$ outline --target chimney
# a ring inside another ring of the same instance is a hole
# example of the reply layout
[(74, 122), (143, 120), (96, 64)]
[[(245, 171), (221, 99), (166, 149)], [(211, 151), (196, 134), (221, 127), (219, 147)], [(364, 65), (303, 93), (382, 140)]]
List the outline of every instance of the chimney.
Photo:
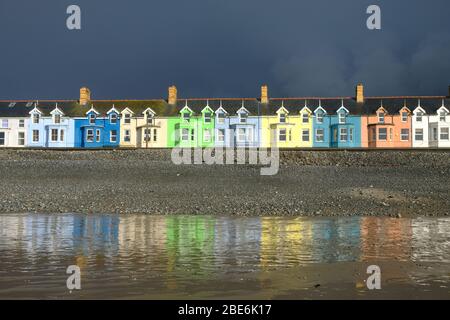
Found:
[(356, 102), (359, 103), (363, 103), (364, 101), (364, 87), (362, 83), (359, 83), (356, 87)]
[(86, 105), (91, 99), (91, 94), (90, 89), (86, 87), (82, 87), (80, 90), (80, 96), (79, 103), (82, 105)]
[(268, 87), (267, 85), (263, 85), (262, 87), (261, 85), (261, 103), (263, 104), (267, 104), (269, 102), (268, 91)]
[(171, 105), (175, 105), (177, 101), (177, 90), (176, 86), (173, 85), (168, 88), (168, 103)]

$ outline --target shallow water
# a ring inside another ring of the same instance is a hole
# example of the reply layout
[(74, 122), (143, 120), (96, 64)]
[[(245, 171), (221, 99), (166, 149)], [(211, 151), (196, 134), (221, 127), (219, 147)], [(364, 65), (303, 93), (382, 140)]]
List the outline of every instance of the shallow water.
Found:
[[(182, 298), (294, 298), (450, 298), (450, 218), (404, 218), (400, 219), (365, 217), (333, 218), (247, 217), (182, 216), (46, 214), (1, 214), (0, 219), (0, 298)], [(382, 290), (369, 290), (363, 281), (369, 276), (365, 270), (373, 263), (381, 267)], [(66, 284), (67, 277), (66, 270), (69, 265), (78, 265), (81, 269), (81, 290), (68, 290)]]

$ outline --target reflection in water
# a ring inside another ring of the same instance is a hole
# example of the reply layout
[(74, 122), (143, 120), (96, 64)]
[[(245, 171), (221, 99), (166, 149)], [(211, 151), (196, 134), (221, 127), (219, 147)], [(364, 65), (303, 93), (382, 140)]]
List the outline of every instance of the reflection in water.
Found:
[[(60, 284), (65, 282), (65, 268), (74, 263), (81, 267), (85, 286), (94, 290), (105, 283), (123, 290), (123, 285), (131, 290), (122, 294), (139, 295), (188, 291), (203, 281), (229, 281), (254, 272), (260, 272), (260, 289), (271, 281), (267, 272), (298, 266), (306, 266), (324, 263), (379, 261), (420, 261), (450, 263), (450, 219), (398, 219), (367, 217), (330, 218), (252, 217), (247, 218), (200, 216), (90, 215), (73, 214), (59, 215), (30, 214), (26, 215), (0, 214), (0, 297), (35, 297), (36, 291), (47, 290), (44, 296), (60, 296), (65, 290)], [(134, 281), (148, 283), (144, 286), (131, 286)]]

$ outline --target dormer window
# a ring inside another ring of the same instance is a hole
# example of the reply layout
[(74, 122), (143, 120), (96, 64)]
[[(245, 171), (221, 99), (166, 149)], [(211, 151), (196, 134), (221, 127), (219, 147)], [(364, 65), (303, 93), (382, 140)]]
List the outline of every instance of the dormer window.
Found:
[(422, 112), (418, 112), (416, 115), (416, 122), (422, 122), (423, 113)]
[(53, 117), (53, 120), (54, 124), (60, 124), (61, 122), (61, 115), (57, 114), (56, 113)]
[(378, 122), (381, 123), (385, 123), (385, 113), (383, 112), (379, 112), (378, 115)]
[(33, 121), (33, 124), (38, 124), (40, 119), (40, 115), (38, 113), (34, 113), (32, 117)]
[(308, 123), (309, 121), (309, 114), (307, 113), (303, 113), (302, 116), (302, 122), (304, 123)]
[(440, 114), (440, 120), (441, 122), (445, 122), (446, 120), (446, 113), (445, 111), (441, 111)]
[(339, 113), (338, 118), (339, 116), (339, 124), (345, 124), (346, 122), (346, 114), (344, 112), (340, 112), (342, 113)]
[(286, 115), (285, 113), (281, 113), (279, 116), (279, 122), (282, 123), (286, 123)]
[(117, 123), (118, 115), (116, 113), (112, 113), (110, 116), (110, 124), (115, 124)]
[(408, 116), (408, 112), (405, 112), (405, 111), (401, 113), (401, 116), (402, 122), (407, 122)]
[(131, 122), (131, 114), (128, 114), (128, 113), (124, 115), (124, 124), (130, 124)]
[(242, 123), (247, 123), (247, 117), (248, 117), (246, 113), (243, 112), (239, 114), (239, 122)]
[(183, 120), (187, 122), (190, 120), (190, 114), (188, 112), (184, 112), (186, 113), (183, 113)]
[(92, 112), (89, 116), (89, 123), (91, 124), (95, 124), (96, 119), (96, 115), (93, 113)]
[(211, 123), (211, 113), (208, 112), (204, 114), (204, 122), (207, 123)]
[(323, 112), (318, 112), (316, 115), (316, 119), (317, 123), (321, 124), (323, 123), (323, 119), (324, 115)]
[(147, 112), (146, 117), (148, 126), (149, 125), (153, 125), (154, 120), (153, 115), (151, 112)]
[(219, 114), (218, 112), (217, 118), (218, 118), (217, 120), (218, 124), (224, 124), (225, 122), (225, 113), (221, 112)]

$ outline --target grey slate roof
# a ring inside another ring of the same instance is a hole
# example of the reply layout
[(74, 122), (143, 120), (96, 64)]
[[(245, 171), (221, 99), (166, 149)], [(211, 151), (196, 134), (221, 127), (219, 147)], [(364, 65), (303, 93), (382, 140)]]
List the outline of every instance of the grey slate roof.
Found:
[[(397, 113), (406, 105), (412, 112), (419, 104), (429, 114), (434, 114), (442, 105), (443, 101), (446, 108), (450, 110), (450, 98), (446, 97), (367, 97), (363, 103), (356, 103), (355, 99), (350, 97), (325, 98), (312, 97), (308, 98), (273, 98), (266, 104), (262, 104), (258, 99), (250, 98), (241, 99), (237, 98), (213, 99), (179, 99), (176, 105), (169, 105), (164, 99), (154, 100), (94, 100), (87, 105), (82, 106), (76, 100), (66, 101), (39, 101), (37, 108), (46, 115), (50, 115), (57, 102), (60, 110), (66, 115), (72, 117), (84, 117), (92, 105), (103, 117), (113, 106), (120, 112), (127, 108), (133, 111), (136, 116), (141, 116), (144, 109), (151, 108), (159, 116), (177, 116), (187, 103), (188, 107), (196, 114), (200, 114), (207, 104), (214, 112), (221, 106), (231, 115), (235, 114), (243, 106), (253, 115), (275, 115), (277, 110), (283, 105), (290, 113), (298, 113), (306, 105), (312, 112), (320, 105), (330, 114), (334, 114), (341, 106), (343, 101), (344, 107), (349, 110), (350, 114), (361, 115), (374, 114), (381, 105), (391, 114)], [(30, 112), (34, 107), (34, 101), (18, 101), (10, 108), (10, 104), (15, 101), (0, 101), (0, 117), (28, 117)]]

